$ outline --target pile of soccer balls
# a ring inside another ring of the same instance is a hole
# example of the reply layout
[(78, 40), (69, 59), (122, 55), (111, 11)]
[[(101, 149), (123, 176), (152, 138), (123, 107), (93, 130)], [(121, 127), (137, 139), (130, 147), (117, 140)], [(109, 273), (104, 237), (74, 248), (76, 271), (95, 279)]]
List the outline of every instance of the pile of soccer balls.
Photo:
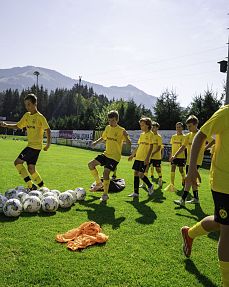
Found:
[(35, 213), (41, 210), (45, 212), (55, 212), (59, 208), (68, 208), (72, 206), (77, 201), (81, 201), (85, 199), (86, 195), (86, 191), (82, 188), (77, 188), (74, 190), (68, 190), (64, 192), (61, 192), (57, 190), (50, 190), (45, 187), (35, 190), (28, 192), (24, 187), (20, 186), (14, 189), (10, 189), (6, 191), (4, 195), (0, 194), (0, 213), (4, 213), (6, 216), (13, 217), (17, 217), (23, 212)]

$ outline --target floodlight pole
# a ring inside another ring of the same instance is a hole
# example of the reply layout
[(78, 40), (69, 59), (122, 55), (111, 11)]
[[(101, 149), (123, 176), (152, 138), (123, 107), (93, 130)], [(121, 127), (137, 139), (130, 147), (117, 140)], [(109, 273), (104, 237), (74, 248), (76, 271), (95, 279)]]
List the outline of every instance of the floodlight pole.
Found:
[(38, 96), (38, 78), (40, 74), (38, 71), (35, 71), (33, 74), (37, 77), (36, 90), (36, 96)]

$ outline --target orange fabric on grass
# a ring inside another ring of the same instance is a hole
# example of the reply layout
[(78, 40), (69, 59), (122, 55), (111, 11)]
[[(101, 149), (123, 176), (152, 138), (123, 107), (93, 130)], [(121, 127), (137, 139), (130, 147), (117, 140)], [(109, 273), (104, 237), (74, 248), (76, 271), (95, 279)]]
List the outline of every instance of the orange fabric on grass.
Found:
[(77, 228), (70, 230), (63, 234), (57, 234), (56, 237), (56, 241), (63, 243), (67, 242), (67, 247), (72, 250), (82, 249), (94, 244), (99, 243), (103, 243), (107, 241), (108, 240), (108, 236), (101, 232), (102, 231), (100, 226), (96, 222), (90, 221), (91, 222), (86, 222), (82, 224)]

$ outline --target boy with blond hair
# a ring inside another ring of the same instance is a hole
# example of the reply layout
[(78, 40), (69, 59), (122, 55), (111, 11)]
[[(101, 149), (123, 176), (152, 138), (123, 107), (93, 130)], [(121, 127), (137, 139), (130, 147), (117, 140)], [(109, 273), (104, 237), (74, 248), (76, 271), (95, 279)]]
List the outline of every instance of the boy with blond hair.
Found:
[(154, 135), (151, 131), (151, 127), (152, 123), (151, 119), (146, 117), (144, 117), (139, 120), (140, 127), (142, 131), (138, 140), (138, 145), (132, 152), (128, 159), (130, 162), (135, 156), (135, 160), (133, 165), (132, 168), (134, 171), (134, 192), (128, 195), (129, 197), (138, 198), (139, 196), (139, 185), (140, 177), (147, 186), (148, 188), (148, 193), (150, 197), (153, 193), (153, 184), (149, 181), (148, 177), (144, 174), (146, 169), (149, 164), (150, 158), (152, 152), (153, 146), (153, 139)]
[[(26, 183), (29, 190), (37, 189), (37, 185), (39, 188), (45, 185), (40, 175), (36, 169), (36, 163), (38, 159), (43, 143), (43, 137), (44, 131), (46, 132), (47, 140), (46, 146), (42, 149), (46, 152), (49, 148), (51, 143), (51, 131), (46, 119), (37, 109), (37, 97), (33, 94), (28, 94), (24, 99), (25, 106), (27, 111), (21, 119), (17, 124), (8, 124), (4, 122), (1, 122), (0, 125), (2, 127), (14, 129), (21, 129), (26, 128), (27, 131), (28, 143), (27, 147), (22, 151), (14, 162), (15, 166), (19, 173)], [(27, 164), (27, 170), (24, 164), (25, 161)]]
[[(97, 191), (103, 188), (103, 194), (99, 201), (107, 201), (109, 198), (108, 193), (110, 182), (110, 172), (115, 171), (118, 164), (121, 158), (122, 146), (124, 140), (127, 144), (131, 144), (129, 137), (125, 129), (118, 125), (119, 117), (118, 111), (113, 110), (108, 113), (108, 119), (109, 125), (107, 125), (101, 137), (97, 140), (92, 143), (92, 148), (97, 144), (102, 141), (106, 141), (106, 146), (105, 150), (103, 154), (99, 155), (94, 159), (88, 163), (89, 169), (96, 182), (95, 186), (91, 188), (91, 192)], [(103, 179), (103, 184), (100, 177), (96, 168), (97, 165), (104, 166)]]

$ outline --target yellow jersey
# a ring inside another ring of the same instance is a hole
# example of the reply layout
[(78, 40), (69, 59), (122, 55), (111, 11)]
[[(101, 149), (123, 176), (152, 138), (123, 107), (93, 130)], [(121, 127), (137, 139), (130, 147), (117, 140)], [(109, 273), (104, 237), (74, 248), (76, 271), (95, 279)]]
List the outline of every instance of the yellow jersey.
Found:
[(146, 158), (150, 149), (150, 145), (154, 144), (153, 143), (153, 140), (154, 134), (150, 131), (146, 132), (142, 132), (138, 140), (138, 148), (136, 154), (135, 159), (141, 161), (145, 161)]
[[(184, 143), (185, 135), (183, 134), (177, 135), (179, 134), (173, 134), (171, 138), (170, 143), (172, 146), (172, 157), (175, 154)], [(177, 158), (184, 159), (185, 159), (185, 153), (184, 151), (178, 155)]]
[(159, 146), (161, 147), (160, 150), (159, 150), (154, 154), (150, 157), (152, 158), (150, 159), (161, 160), (162, 156), (161, 153), (162, 143), (162, 139), (161, 135), (157, 134), (155, 134), (157, 135), (153, 134), (153, 147), (152, 154), (158, 147)]
[(32, 113), (28, 112), (23, 115), (23, 116), (19, 122), (17, 123), (17, 127), (21, 129), (26, 127), (27, 133), (28, 143), (28, 147), (30, 147), (34, 149), (41, 150), (42, 148), (43, 140), (44, 130), (49, 129), (49, 126), (45, 117), (39, 112), (36, 113), (32, 115), (30, 114)]
[(122, 146), (124, 138), (125, 138), (123, 134), (125, 130), (124, 128), (118, 125), (114, 127), (108, 125), (102, 134), (102, 138), (106, 141), (106, 148), (104, 152), (104, 155), (109, 158), (113, 159), (118, 162), (119, 162), (121, 158)]
[(213, 155), (212, 160), (210, 172), (210, 182), (212, 190), (223, 193), (229, 194), (229, 167), (228, 163), (229, 153), (229, 105), (225, 105), (225, 106), (221, 108), (216, 112), (213, 115), (201, 128), (201, 132), (204, 133), (207, 137), (215, 135), (215, 146)]

